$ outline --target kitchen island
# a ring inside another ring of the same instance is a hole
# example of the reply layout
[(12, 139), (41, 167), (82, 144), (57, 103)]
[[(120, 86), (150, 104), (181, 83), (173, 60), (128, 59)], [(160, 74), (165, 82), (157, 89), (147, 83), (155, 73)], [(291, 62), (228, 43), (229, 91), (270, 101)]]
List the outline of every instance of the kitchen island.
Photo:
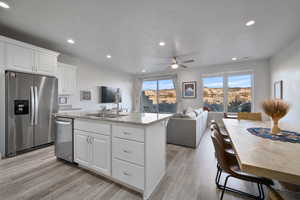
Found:
[(168, 119), (173, 115), (167, 114), (139, 113), (130, 113), (126, 114), (122, 113), (118, 116), (112, 115), (102, 115), (98, 113), (77, 112), (57, 113), (55, 117), (64, 117), (74, 119), (74, 160), (79, 166), (94, 172), (141, 193), (144, 199), (148, 199), (160, 182), (164, 176), (166, 167), (166, 127)]

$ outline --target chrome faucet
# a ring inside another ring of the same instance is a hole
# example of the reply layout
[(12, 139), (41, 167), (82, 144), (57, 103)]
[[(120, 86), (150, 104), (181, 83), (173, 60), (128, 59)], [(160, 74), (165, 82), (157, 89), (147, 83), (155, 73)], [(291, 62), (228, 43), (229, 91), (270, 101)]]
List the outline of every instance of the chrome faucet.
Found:
[(120, 105), (120, 101), (121, 95), (120, 97), (121, 93), (120, 95), (120, 89), (118, 88), (115, 96), (116, 100), (116, 102), (115, 102), (117, 105), (116, 115), (119, 116), (120, 107), (119, 103)]

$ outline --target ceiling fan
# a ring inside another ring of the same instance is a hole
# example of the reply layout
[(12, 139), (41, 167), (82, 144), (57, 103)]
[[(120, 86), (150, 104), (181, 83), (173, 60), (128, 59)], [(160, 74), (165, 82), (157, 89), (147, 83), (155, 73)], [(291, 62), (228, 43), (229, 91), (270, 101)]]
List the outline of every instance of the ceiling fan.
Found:
[(190, 60), (178, 61), (178, 57), (174, 56), (172, 59), (172, 63), (168, 66), (172, 68), (172, 69), (176, 69), (180, 67), (184, 68), (188, 68), (188, 66), (184, 65), (190, 63), (195, 62), (195, 60), (191, 59)]

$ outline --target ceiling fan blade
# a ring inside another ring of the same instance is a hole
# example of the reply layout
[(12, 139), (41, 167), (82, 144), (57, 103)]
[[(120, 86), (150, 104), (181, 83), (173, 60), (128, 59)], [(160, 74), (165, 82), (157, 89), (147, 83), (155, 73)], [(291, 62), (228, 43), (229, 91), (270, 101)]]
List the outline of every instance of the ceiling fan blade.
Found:
[(186, 69), (187, 68), (189, 67), (181, 64), (179, 66)]
[(193, 59), (188, 60), (182, 61), (182, 63), (191, 63), (196, 61)]

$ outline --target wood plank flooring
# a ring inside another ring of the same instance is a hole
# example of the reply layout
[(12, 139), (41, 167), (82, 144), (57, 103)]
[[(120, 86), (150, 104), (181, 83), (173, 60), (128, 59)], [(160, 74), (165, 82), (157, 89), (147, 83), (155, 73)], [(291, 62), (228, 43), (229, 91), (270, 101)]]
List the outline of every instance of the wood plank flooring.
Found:
[[(57, 160), (54, 155), (54, 149), (53, 146), (11, 158), (0, 161), (0, 200), (84, 200), (141, 200), (141, 195), (122, 186), (116, 184), (106, 179), (72, 165)], [(213, 148), (208, 131), (203, 138), (198, 149), (193, 149), (172, 145), (168, 145), (167, 163), (168, 166), (166, 175), (157, 191), (151, 196), (151, 200), (218, 200), (220, 192), (216, 188), (214, 182), (216, 171), (216, 165)], [(255, 193), (257, 188), (254, 185), (238, 181), (230, 181), (230, 186), (242, 189), (245, 191)], [(244, 198), (228, 193), (224, 195), (224, 200), (238, 200)]]

